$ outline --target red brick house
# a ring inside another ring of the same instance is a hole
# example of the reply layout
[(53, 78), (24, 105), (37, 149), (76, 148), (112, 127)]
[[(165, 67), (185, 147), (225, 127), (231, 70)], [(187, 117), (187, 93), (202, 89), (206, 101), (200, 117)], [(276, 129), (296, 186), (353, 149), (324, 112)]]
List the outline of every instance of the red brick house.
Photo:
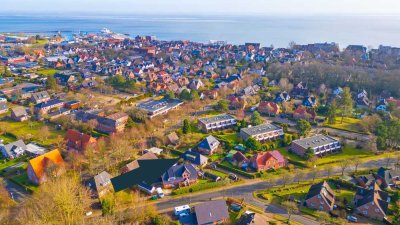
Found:
[(305, 204), (308, 208), (315, 209), (321, 211), (329, 212), (332, 210), (335, 203), (335, 194), (326, 181), (324, 181), (317, 184), (312, 185), (309, 190), (308, 194), (306, 196), (305, 200)]
[(66, 135), (64, 139), (68, 150), (73, 150), (77, 151), (82, 152), (89, 146), (93, 146), (96, 144), (97, 140), (93, 137), (87, 134), (85, 134), (75, 130), (68, 130)]
[(266, 171), (272, 169), (276, 169), (284, 167), (287, 165), (285, 158), (281, 155), (279, 151), (275, 150), (274, 151), (262, 152), (255, 155), (251, 158), (251, 166), (258, 171)]
[(386, 216), (388, 211), (388, 207), (390, 202), (390, 198), (388, 193), (383, 191), (379, 188), (379, 185), (375, 182), (371, 189), (365, 188), (358, 188), (355, 196), (354, 201), (356, 212), (362, 215), (373, 219), (382, 220), (386, 219)]
[(310, 121), (314, 121), (316, 117), (316, 113), (314, 109), (312, 108), (308, 108), (301, 106), (299, 106), (293, 113), (293, 118), (296, 119), (304, 119)]
[(260, 113), (269, 115), (270, 116), (275, 116), (279, 114), (280, 112), (280, 106), (274, 102), (262, 101), (259, 105), (258, 110)]

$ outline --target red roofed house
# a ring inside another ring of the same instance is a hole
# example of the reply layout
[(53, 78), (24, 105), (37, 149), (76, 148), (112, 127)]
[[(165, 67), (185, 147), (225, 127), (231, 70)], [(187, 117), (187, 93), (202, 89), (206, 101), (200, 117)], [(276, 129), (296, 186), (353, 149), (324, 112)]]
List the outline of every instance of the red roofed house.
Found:
[[(57, 176), (63, 171), (58, 168), (61, 168), (64, 163), (63, 159), (58, 149), (54, 150), (39, 156), (30, 160), (27, 168), (27, 172), (29, 180), (33, 183), (38, 185), (44, 183), (47, 179), (48, 174), (52, 172), (52, 176)], [(54, 169), (54, 167), (57, 167), (57, 170)]]
[(300, 106), (293, 112), (293, 118), (296, 119), (304, 119), (310, 121), (314, 121), (316, 117), (316, 113), (314, 109), (312, 108), (308, 108)]
[(392, 97), (388, 98), (385, 100), (389, 103), (393, 103), (397, 108), (400, 108), (400, 100), (396, 99)]
[(266, 171), (272, 169), (276, 169), (280, 168), (285, 167), (287, 163), (285, 159), (280, 153), (279, 151), (275, 150), (273, 151), (262, 152), (255, 155), (251, 158), (251, 166), (258, 171)]
[(66, 135), (64, 139), (68, 150), (73, 150), (83, 152), (89, 145), (94, 146), (96, 143), (97, 142), (95, 138), (91, 136), (80, 132), (75, 130), (68, 130)]
[(260, 113), (267, 114), (270, 116), (275, 116), (279, 114), (280, 113), (280, 109), (279, 105), (273, 102), (263, 101), (259, 104), (258, 110)]

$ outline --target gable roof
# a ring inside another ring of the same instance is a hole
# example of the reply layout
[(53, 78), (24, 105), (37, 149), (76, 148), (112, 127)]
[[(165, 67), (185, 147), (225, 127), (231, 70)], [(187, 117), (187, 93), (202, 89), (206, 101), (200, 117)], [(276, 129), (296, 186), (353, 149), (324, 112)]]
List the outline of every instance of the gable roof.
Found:
[(64, 161), (58, 149), (56, 149), (42, 155), (32, 159), (29, 162), (34, 172), (39, 180), (45, 174), (45, 170), (48, 165), (49, 161), (57, 165), (61, 165), (65, 162)]
[(281, 155), (279, 151), (275, 150), (274, 151), (270, 151), (258, 153), (257, 155), (253, 156), (255, 158), (253, 158), (256, 162), (258, 166), (261, 165), (261, 166), (265, 166), (266, 162), (270, 159), (273, 158), (280, 163), (285, 163), (285, 158)]
[(242, 153), (243, 152), (238, 151), (232, 156), (232, 160), (233, 160), (237, 162), (242, 162), (247, 160), (246, 156)]
[(216, 145), (217, 147), (220, 143), (214, 136), (210, 135), (199, 143), (198, 147), (206, 149), (211, 150), (215, 148)]
[(25, 107), (21, 106), (17, 106), (19, 107), (15, 107), (11, 109), (12, 114), (17, 117), (20, 117), (28, 115), (27, 111), (26, 111)]
[(111, 176), (108, 172), (104, 171), (94, 177), (94, 181), (96, 188), (96, 189), (98, 192), (105, 188), (110, 182)]
[(199, 204), (194, 206), (194, 210), (196, 215), (197, 223), (201, 225), (204, 224), (212, 224), (219, 221), (225, 220), (229, 218), (228, 209), (225, 201), (223, 200), (218, 200), (214, 201), (211, 201)]
[(187, 179), (194, 180), (198, 178), (197, 170), (196, 172), (196, 170), (192, 164), (182, 164), (178, 165), (175, 165), (169, 168), (162, 176), (162, 182), (165, 183), (173, 183), (185, 180), (182, 176), (184, 172), (188, 172), (189, 174), (189, 178)]
[(375, 182), (371, 189), (362, 188), (358, 188), (356, 192), (355, 205), (357, 208), (369, 203), (373, 202), (375, 204), (380, 208), (382, 213), (386, 216), (388, 208), (389, 202), (388, 204), (389, 194), (386, 192), (382, 191), (379, 187), (379, 185)]
[(200, 154), (196, 152), (193, 152), (189, 150), (187, 150), (182, 156), (181, 158), (187, 161), (188, 161), (193, 164), (198, 165), (202, 165), (206, 163), (207, 163), (208, 159), (207, 157)]
[(307, 200), (316, 196), (320, 195), (323, 200), (330, 206), (334, 203), (335, 197), (334, 193), (326, 181), (324, 181), (317, 184), (312, 185), (309, 190), (309, 191), (306, 196), (305, 200)]
[(48, 98), (50, 98), (50, 97), (47, 91), (43, 91), (35, 93), (32, 94), (32, 98), (37, 101), (40, 100)]
[(112, 184), (114, 188), (115, 192), (118, 192), (125, 189), (142, 183), (143, 182), (149, 184), (156, 182), (162, 175), (165, 171), (177, 162), (177, 159), (155, 159), (151, 160), (138, 160), (139, 168), (133, 170), (111, 179)]
[(151, 160), (158, 159), (158, 158), (153, 152), (149, 151), (148, 152), (139, 157), (138, 159), (131, 162), (127, 164), (123, 167), (124, 172), (128, 172), (136, 169), (140, 167), (138, 160)]
[[(68, 145), (68, 142), (71, 142), (75, 144), (80, 145), (79, 147), (82, 148), (84, 148), (87, 144), (95, 142), (96, 140), (95, 138), (87, 134), (79, 132), (80, 131), (69, 129), (71, 130), (68, 130), (66, 135), (64, 139), (67, 143)], [(84, 149), (79, 149), (82, 150)]]
[(4, 149), (8, 156), (8, 157), (13, 156), (15, 157), (16, 156), (23, 154), (26, 150), (27, 148), (25, 144), (22, 140), (17, 140), (17, 141), (10, 143), (4, 146)]

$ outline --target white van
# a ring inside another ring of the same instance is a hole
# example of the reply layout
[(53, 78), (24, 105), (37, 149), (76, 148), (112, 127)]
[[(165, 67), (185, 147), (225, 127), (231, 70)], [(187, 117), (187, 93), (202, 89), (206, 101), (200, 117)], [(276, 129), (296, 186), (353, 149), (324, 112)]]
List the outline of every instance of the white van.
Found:
[(158, 187), (159, 188), (156, 188), (157, 195), (161, 198), (165, 197), (164, 196), (164, 194), (162, 188)]

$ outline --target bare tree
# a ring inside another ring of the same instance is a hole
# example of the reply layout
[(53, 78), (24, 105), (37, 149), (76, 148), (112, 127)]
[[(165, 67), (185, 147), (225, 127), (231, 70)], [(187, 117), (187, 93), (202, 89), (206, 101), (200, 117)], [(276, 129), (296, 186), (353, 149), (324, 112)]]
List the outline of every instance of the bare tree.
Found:
[(355, 159), (354, 157), (351, 161), (352, 166), (354, 166), (354, 172), (356, 173), (358, 169), (358, 168), (361, 163), (362, 162), (360, 158), (355, 157)]
[(348, 160), (344, 160), (339, 162), (339, 166), (341, 170), (341, 175), (343, 176), (345, 171), (349, 166), (350, 162)]
[(333, 166), (329, 165), (326, 167), (326, 170), (328, 178), (330, 178), (330, 177), (332, 174), (334, 169)]
[(291, 215), (298, 212), (299, 211), (298, 207), (296, 203), (291, 201), (286, 201), (282, 203), (282, 206), (287, 210), (288, 218), (288, 223), (290, 224)]

